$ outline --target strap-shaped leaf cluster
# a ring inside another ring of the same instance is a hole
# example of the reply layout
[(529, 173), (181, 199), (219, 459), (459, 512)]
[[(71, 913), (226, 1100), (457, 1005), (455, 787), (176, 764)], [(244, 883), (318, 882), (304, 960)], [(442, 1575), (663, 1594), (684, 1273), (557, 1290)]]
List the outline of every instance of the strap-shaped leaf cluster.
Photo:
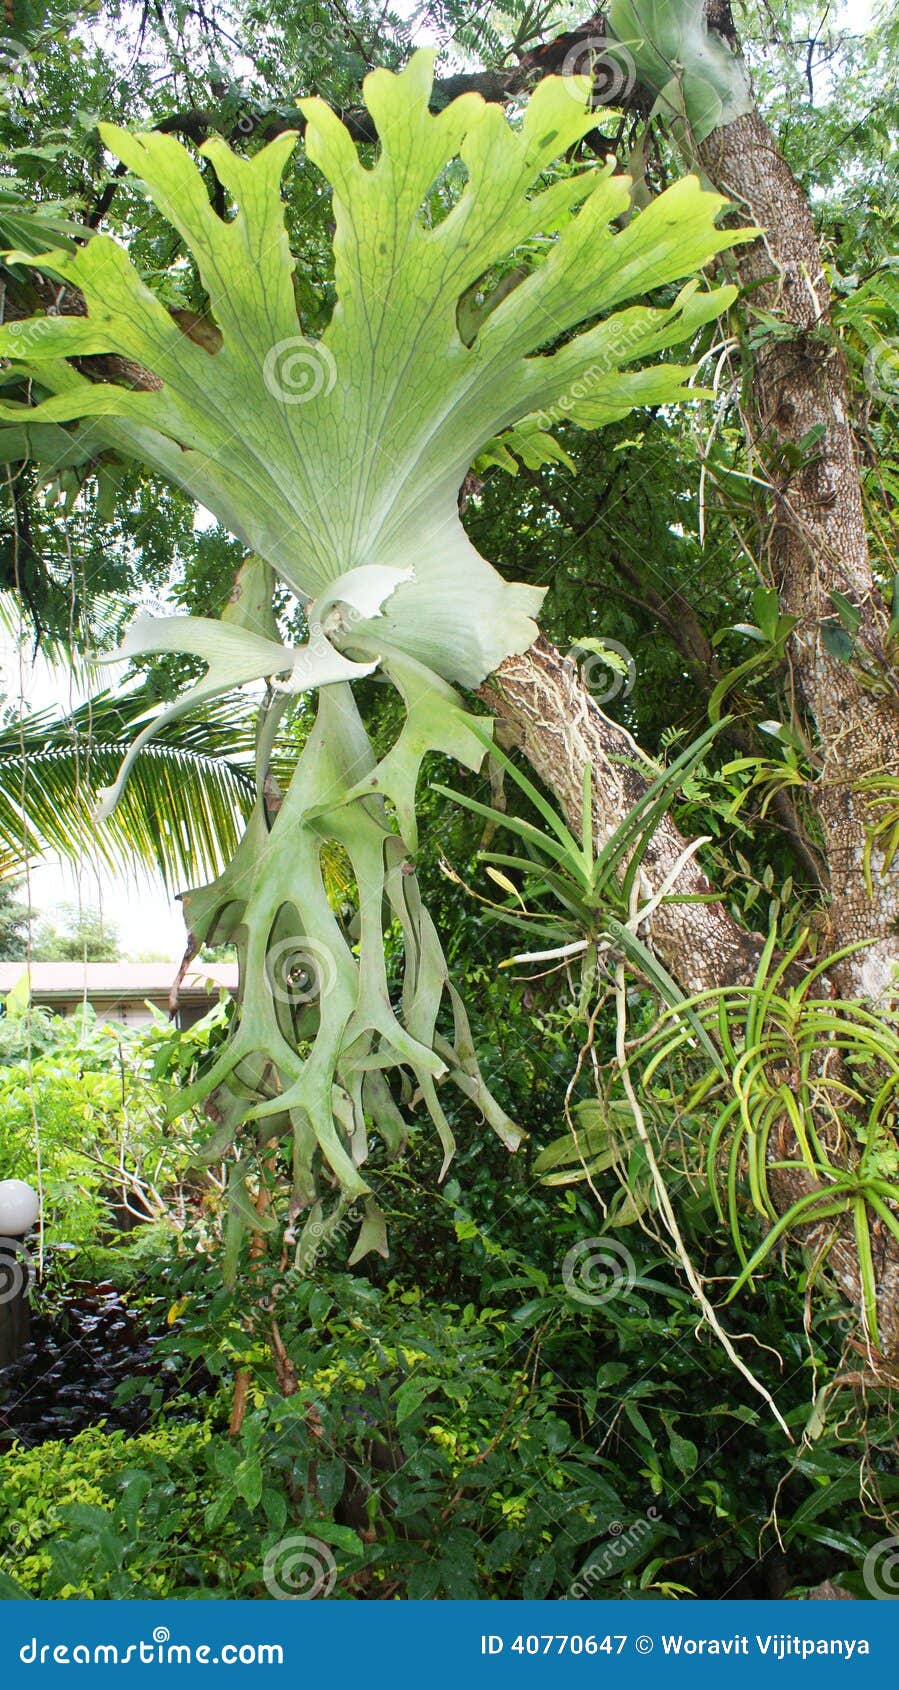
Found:
[[(662, 1086), (662, 1108), (700, 1119), (713, 1101), (719, 1110), (706, 1144), (706, 1173), (720, 1219), (726, 1213), (742, 1268), (727, 1298), (732, 1300), (769, 1258), (781, 1239), (794, 1228), (822, 1226), (819, 1262), (839, 1237), (839, 1227), (828, 1232), (823, 1224), (851, 1217), (858, 1256), (865, 1329), (878, 1346), (878, 1299), (872, 1226), (899, 1239), (894, 1130), (899, 1069), (899, 1035), (894, 1024), (858, 1003), (813, 996), (815, 986), (853, 947), (820, 958), (797, 983), (790, 983), (791, 966), (807, 947), (807, 930), (778, 958), (776, 925), (772, 925), (753, 981), (698, 994), (674, 1011), (666, 1009), (653, 1033), (638, 1046), (638, 1058), (651, 1057), (639, 1074), (641, 1088), (651, 1096), (654, 1076), (692, 1043), (690, 1023), (675, 1018), (687, 1009), (704, 1024), (707, 1038), (715, 1039), (722, 1054), (679, 1098)], [(770, 1188), (772, 1174), (804, 1170), (810, 1187), (784, 1211), (779, 1211)], [(747, 1198), (766, 1224), (765, 1236), (753, 1249), (746, 1236)], [(790, 1126), (795, 1148), (780, 1149), (784, 1121)]]
[[(84, 454), (111, 446), (144, 462), (196, 496), (254, 553), (222, 622), (180, 617), (135, 624), (126, 651), (186, 650), (206, 660), (207, 674), (174, 708), (206, 701), (255, 678), (269, 683), (258, 729), (257, 802), (246, 836), (222, 878), (186, 897), (187, 920), (197, 941), (236, 938), (241, 960), (240, 1004), (228, 1049), (179, 1107), (207, 1097), (221, 1121), (209, 1154), (222, 1155), (244, 1120), (294, 1137), (295, 1208), (320, 1229), (323, 1182), (339, 1185), (340, 1202), (362, 1195), (370, 1123), (394, 1146), (405, 1130), (388, 1075), (427, 1104), (449, 1157), (454, 1140), (435, 1088), (448, 1075), (513, 1146), (520, 1136), (481, 1082), (466, 1016), (414, 878), (416, 784), (423, 756), (436, 749), (475, 770), (486, 750), (451, 683), (475, 686), (507, 656), (531, 644), (542, 590), (506, 582), (469, 542), (458, 518), (457, 491), (472, 461), (499, 438), (535, 443), (555, 416), (594, 428), (640, 405), (684, 398), (693, 369), (646, 360), (691, 337), (731, 302), (733, 289), (705, 290), (689, 279), (673, 302), (655, 307), (625, 303), (693, 275), (721, 249), (753, 234), (716, 229), (723, 201), (689, 177), (631, 216), (629, 180), (603, 168), (553, 167), (593, 125), (587, 80), (546, 79), (516, 122), (472, 93), (431, 114), (432, 56), (419, 52), (401, 75), (374, 72), (363, 90), (380, 138), (376, 162), (364, 162), (339, 118), (319, 100), (303, 101), (306, 151), (333, 187), (336, 309), (320, 340), (308, 337), (298, 316), (279, 181), (297, 138), (284, 135), (248, 160), (214, 139), (201, 149), (233, 202), (233, 215), (219, 217), (191, 153), (171, 137), (103, 128), (104, 141), (140, 180), (195, 258), (217, 334), (203, 347), (187, 338), (112, 238), (34, 261), (81, 292), (85, 314), (42, 317), (0, 328), (0, 355), (32, 383), (33, 404), (2, 403), (0, 416), (18, 431), (64, 430)], [(268, 759), (287, 694), (319, 687), (319, 715), (283, 801), (270, 790)], [(378, 762), (349, 684), (378, 666), (401, 692), (407, 717), (395, 745)], [(336, 844), (347, 854), (359, 894), (359, 944), (353, 943), (329, 904), (321, 867), (323, 848)], [(274, 570), (305, 606), (308, 642), (284, 646), (270, 612)], [(72, 359), (115, 353), (145, 373), (138, 387), (91, 380)], [(406, 955), (401, 1005), (390, 1003), (383, 945), (384, 912), (401, 927)], [(424, 210), (436, 182), (460, 158), (466, 184), (437, 221)], [(383, 1238), (373, 1206), (362, 1231), (364, 1248)]]

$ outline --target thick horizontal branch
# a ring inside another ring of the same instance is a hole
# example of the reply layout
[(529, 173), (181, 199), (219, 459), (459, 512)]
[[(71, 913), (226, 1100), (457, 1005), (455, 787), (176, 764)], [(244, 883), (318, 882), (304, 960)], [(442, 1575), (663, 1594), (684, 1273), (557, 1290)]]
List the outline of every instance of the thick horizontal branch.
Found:
[[(639, 801), (657, 772), (626, 730), (603, 713), (581, 681), (576, 667), (542, 636), (525, 654), (508, 658), (479, 691), (493, 712), (506, 724), (533, 769), (557, 799), (569, 822), (579, 834), (585, 769), (592, 770), (594, 832), (597, 843), (606, 840)], [(687, 993), (709, 990), (736, 981), (752, 981), (764, 946), (763, 936), (743, 928), (733, 917), (694, 857), (687, 859), (675, 884), (677, 895), (702, 902), (662, 902), (647, 925), (653, 948)], [(689, 844), (666, 814), (650, 839), (642, 864), (652, 892), (657, 891), (683, 856)]]

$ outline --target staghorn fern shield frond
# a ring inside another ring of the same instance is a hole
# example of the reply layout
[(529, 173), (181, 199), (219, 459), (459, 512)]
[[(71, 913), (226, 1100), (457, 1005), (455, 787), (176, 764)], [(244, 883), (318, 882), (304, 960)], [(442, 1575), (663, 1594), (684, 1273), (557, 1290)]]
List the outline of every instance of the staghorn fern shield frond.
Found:
[[(458, 516), (458, 487), (478, 454), (548, 437), (554, 418), (596, 428), (637, 406), (691, 397), (692, 368), (651, 360), (712, 320), (732, 301), (733, 289), (705, 290), (691, 277), (718, 252), (755, 232), (716, 229), (725, 202), (688, 177), (632, 216), (629, 181), (605, 168), (553, 168), (593, 125), (588, 79), (546, 79), (517, 122), (470, 94), (431, 114), (432, 54), (416, 53), (403, 73), (373, 72), (363, 90), (380, 139), (375, 163), (364, 163), (340, 119), (318, 99), (302, 101), (306, 151), (333, 188), (336, 309), (321, 339), (310, 339), (298, 318), (279, 182), (297, 138), (284, 135), (247, 160), (213, 139), (202, 150), (234, 204), (233, 216), (219, 217), (190, 153), (171, 137), (103, 128), (104, 141), (137, 176), (195, 258), (217, 332), (210, 347), (187, 340), (115, 241), (102, 237), (39, 261), (83, 295), (85, 315), (41, 318), (0, 330), (0, 353), (33, 380), (37, 404), (0, 406), (4, 421), (74, 425), (77, 440), (135, 456), (200, 499), (252, 552), (221, 622), (181, 617), (136, 623), (125, 652), (188, 651), (206, 661), (207, 673), (166, 715), (263, 677), (268, 682), (257, 733), (255, 803), (246, 834), (224, 874), (184, 900), (195, 940), (236, 939), (241, 963), (240, 1007), (226, 1049), (177, 1107), (203, 1102), (218, 1124), (208, 1154), (220, 1157), (253, 1120), (260, 1138), (293, 1136), (294, 1211), (320, 1239), (353, 1199), (367, 1199), (360, 1246), (384, 1234), (364, 1173), (370, 1127), (395, 1149), (406, 1135), (400, 1101), (426, 1105), (450, 1161), (455, 1142), (437, 1087), (453, 1081), (512, 1149), (522, 1136), (483, 1085), (465, 1012), (416, 882), (416, 787), (423, 756), (435, 749), (476, 770), (486, 749), (458, 693), (533, 642), (542, 590), (506, 582), (469, 542)], [(268, 779), (271, 750), (287, 697), (317, 687), (318, 715), (284, 796)], [(376, 669), (399, 690), (407, 714), (395, 744), (377, 760), (351, 684)], [(360, 910), (352, 938), (328, 899), (321, 854), (336, 843), (351, 866)], [(309, 639), (296, 647), (282, 644), (271, 609), (275, 573), (303, 603)], [(115, 352), (148, 374), (140, 389), (90, 381), (71, 360)], [(384, 911), (402, 930), (405, 956), (401, 1003), (390, 1001), (383, 942)], [(466, 184), (435, 221), (432, 189), (460, 159)], [(674, 300), (653, 308), (626, 302), (683, 281)]]

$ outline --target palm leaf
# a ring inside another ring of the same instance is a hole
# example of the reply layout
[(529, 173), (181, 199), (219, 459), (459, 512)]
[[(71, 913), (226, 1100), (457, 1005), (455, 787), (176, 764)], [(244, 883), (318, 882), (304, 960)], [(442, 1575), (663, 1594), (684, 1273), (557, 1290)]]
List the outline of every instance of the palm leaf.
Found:
[(135, 720), (147, 709), (147, 694), (139, 691), (123, 699), (104, 694), (64, 718), (51, 709), (12, 721), (0, 728), (0, 877), (19, 875), (25, 862), (54, 851), (71, 860), (90, 856), (115, 870), (140, 865), (157, 869), (168, 888), (195, 882), (199, 875), (217, 875), (236, 847), (254, 799), (252, 720), (243, 702), (222, 703), (207, 710), (202, 719), (169, 723), (138, 757), (129, 787), (112, 818), (99, 824), (92, 811), (96, 789), (111, 783), (133, 738)]

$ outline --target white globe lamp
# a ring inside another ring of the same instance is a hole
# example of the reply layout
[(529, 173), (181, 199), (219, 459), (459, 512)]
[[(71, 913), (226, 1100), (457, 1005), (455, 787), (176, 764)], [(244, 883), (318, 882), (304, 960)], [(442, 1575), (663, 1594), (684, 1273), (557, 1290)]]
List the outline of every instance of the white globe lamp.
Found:
[(0, 1180), (0, 1237), (11, 1238), (26, 1236), (38, 1220), (40, 1209), (38, 1194), (31, 1185), (20, 1179)]

